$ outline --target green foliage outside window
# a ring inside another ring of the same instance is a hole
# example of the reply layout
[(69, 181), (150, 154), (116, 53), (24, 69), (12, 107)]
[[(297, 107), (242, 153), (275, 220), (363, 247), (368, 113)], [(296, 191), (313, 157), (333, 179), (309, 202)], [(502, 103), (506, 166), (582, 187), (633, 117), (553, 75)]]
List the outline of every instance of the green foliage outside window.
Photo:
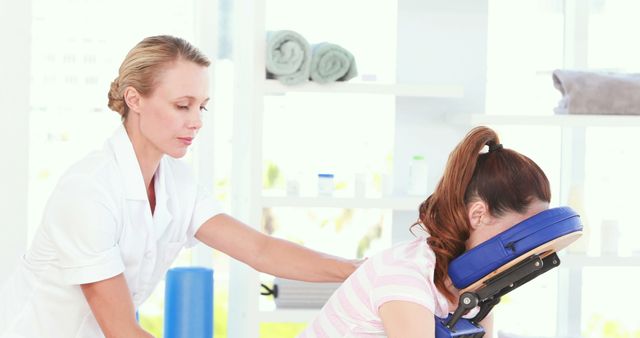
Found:
[[(220, 287), (215, 289), (214, 300), (214, 338), (223, 338), (227, 337), (228, 301), (228, 288), (224, 287)], [(295, 338), (307, 325), (303, 323), (266, 323), (260, 325), (260, 338)], [(152, 334), (157, 338), (163, 337), (163, 315), (140, 315), (140, 325), (146, 330)]]

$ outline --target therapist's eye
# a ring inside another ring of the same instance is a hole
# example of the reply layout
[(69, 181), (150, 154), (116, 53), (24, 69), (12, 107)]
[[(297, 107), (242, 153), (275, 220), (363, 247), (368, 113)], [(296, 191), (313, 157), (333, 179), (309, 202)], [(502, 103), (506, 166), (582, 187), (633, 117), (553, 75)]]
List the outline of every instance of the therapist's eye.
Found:
[(200, 106), (200, 110), (201, 112), (206, 111), (207, 111), (209, 110), (205, 107), (207, 106)]
[(180, 104), (176, 105), (177, 108), (181, 110), (187, 110), (189, 109), (188, 105), (181, 105)]

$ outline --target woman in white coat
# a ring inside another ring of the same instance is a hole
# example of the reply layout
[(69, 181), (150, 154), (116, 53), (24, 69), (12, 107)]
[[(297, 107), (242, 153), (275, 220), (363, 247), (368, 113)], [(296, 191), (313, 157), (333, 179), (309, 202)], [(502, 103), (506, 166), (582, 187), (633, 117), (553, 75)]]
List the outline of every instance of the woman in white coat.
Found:
[(46, 207), (41, 225), (30, 248), (0, 294), (0, 337), (46, 338), (51, 337), (151, 337), (136, 323), (135, 310), (147, 298), (182, 248), (200, 241), (263, 272), (287, 278), (311, 281), (342, 281), (352, 273), (358, 263), (319, 253), (289, 242), (268, 236), (223, 213), (211, 197), (198, 188), (187, 166), (176, 159), (184, 156), (202, 126), (201, 115), (209, 100), (207, 67), (211, 63), (202, 53), (183, 39), (167, 36), (145, 38), (128, 53), (109, 91), (109, 107), (122, 116), (123, 125), (105, 144), (104, 148), (77, 162), (61, 178)]

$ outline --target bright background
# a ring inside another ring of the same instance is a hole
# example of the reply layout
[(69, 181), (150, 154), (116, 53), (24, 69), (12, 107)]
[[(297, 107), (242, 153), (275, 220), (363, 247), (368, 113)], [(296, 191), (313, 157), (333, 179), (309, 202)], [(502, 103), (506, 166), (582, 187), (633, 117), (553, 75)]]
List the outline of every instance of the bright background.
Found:
[[(119, 116), (106, 107), (106, 93), (126, 52), (136, 43), (148, 35), (173, 34), (194, 42), (201, 40), (202, 1), (150, 0), (125, 1), (73, 0), (32, 0), (29, 133), (20, 141), (28, 143), (28, 211), (27, 244), (38, 227), (43, 207), (59, 176), (77, 159), (100, 146), (119, 124)], [(550, 116), (561, 95), (552, 86), (551, 71), (562, 67), (637, 72), (640, 68), (640, 45), (634, 42), (640, 29), (640, 3), (633, 0), (590, 0), (578, 17), (588, 27), (579, 40), (565, 32), (571, 0), (488, 0), (485, 114), (490, 115)], [(365, 100), (357, 95), (299, 94), (264, 98), (263, 161), (265, 195), (283, 196), (287, 179), (300, 182), (303, 196), (315, 194), (317, 172), (336, 173), (336, 195), (352, 196), (354, 175), (364, 172), (369, 196), (380, 196), (383, 177), (393, 174), (396, 102), (393, 96), (372, 95)], [(640, 229), (635, 211), (638, 201), (640, 162), (637, 149), (640, 139), (639, 127), (584, 127), (583, 141), (584, 183), (570, 189), (572, 205), (579, 209), (588, 228), (578, 253), (591, 257), (601, 256), (601, 223), (616, 224), (619, 231), (617, 257), (640, 257)], [(310, 42), (332, 41), (349, 48), (356, 57), (360, 74), (353, 82), (368, 80), (393, 84), (396, 78), (397, 3), (385, 0), (315, 1), (267, 0), (265, 21), (268, 30), (290, 28), (302, 33)], [(271, 234), (344, 257), (366, 257), (392, 244), (390, 210), (319, 208), (265, 208), (262, 227)], [(640, 322), (634, 305), (640, 300), (632, 287), (640, 281), (638, 259), (616, 266), (575, 266), (583, 273), (577, 291), (580, 296), (580, 337), (640, 337)], [(234, 56), (243, 51), (233, 49), (233, 0), (217, 1), (217, 40), (211, 113), (205, 122), (212, 124), (212, 154), (203, 155), (204, 144), (197, 144), (186, 159), (198, 169), (201, 162), (212, 162), (211, 186), (220, 200), (229, 208), (231, 185)], [(503, 299), (496, 313), (496, 326), (503, 331), (531, 337), (555, 337), (563, 325), (561, 301), (557, 299), (559, 271), (553, 271)], [(553, 184), (554, 197), (561, 195), (562, 133), (559, 126), (495, 125), (505, 145), (528, 155), (543, 167)], [(226, 337), (229, 259), (215, 251), (211, 254), (216, 277), (215, 320), (216, 337)], [(162, 336), (163, 284), (140, 310), (142, 324), (158, 336)], [(300, 324), (269, 324), (261, 326), (262, 337), (291, 337), (304, 325)], [(195, 261), (195, 252), (184, 251), (174, 265), (189, 265)], [(585, 52), (572, 59), (567, 57), (568, 48), (581, 43)], [(0, 223), (2, 233), (13, 231), (14, 224)], [(415, 32), (414, 41), (419, 45), (422, 32)], [(267, 308), (272, 301), (265, 298), (260, 302)], [(325, 24), (329, 16), (333, 25)]]

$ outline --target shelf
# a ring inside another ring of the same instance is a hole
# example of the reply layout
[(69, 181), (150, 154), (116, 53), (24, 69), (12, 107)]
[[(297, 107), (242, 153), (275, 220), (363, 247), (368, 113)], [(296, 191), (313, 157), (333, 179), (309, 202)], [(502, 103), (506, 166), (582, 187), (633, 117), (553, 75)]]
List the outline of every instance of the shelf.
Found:
[(458, 115), (450, 118), (451, 122), (477, 125), (481, 124), (494, 125), (521, 125), (525, 126), (532, 125), (547, 126), (570, 127), (640, 127), (640, 116), (624, 115), (544, 115), (540, 116), (526, 115), (497, 115), (475, 114), (469, 114), (465, 115)]
[(306, 323), (311, 321), (318, 314), (320, 309), (278, 309), (280, 310), (263, 311), (259, 311), (259, 316), (260, 322), (278, 323)]
[(560, 257), (561, 263), (560, 267), (574, 267), (578, 268), (583, 267), (630, 267), (634, 266), (640, 268), (640, 256), (628, 256), (624, 257), (614, 256), (588, 256), (572, 254), (568, 254)]
[(306, 207), (311, 208), (315, 207), (365, 209), (382, 209), (405, 210), (418, 210), (419, 205), (427, 198), (420, 196), (410, 197), (405, 197), (364, 198), (321, 197), (262, 197), (262, 207)]
[(276, 80), (265, 80), (264, 85), (264, 90), (265, 94), (285, 94), (294, 92), (301, 93), (305, 92), (310, 93), (334, 93), (357, 94), (375, 94), (392, 95), (406, 97), (422, 97), (445, 98), (462, 98), (464, 94), (464, 90), (462, 86), (445, 85), (423, 85), (401, 84), (366, 83), (336, 82), (328, 84), (320, 84), (313, 82), (307, 82), (302, 84), (290, 86), (285, 85)]

